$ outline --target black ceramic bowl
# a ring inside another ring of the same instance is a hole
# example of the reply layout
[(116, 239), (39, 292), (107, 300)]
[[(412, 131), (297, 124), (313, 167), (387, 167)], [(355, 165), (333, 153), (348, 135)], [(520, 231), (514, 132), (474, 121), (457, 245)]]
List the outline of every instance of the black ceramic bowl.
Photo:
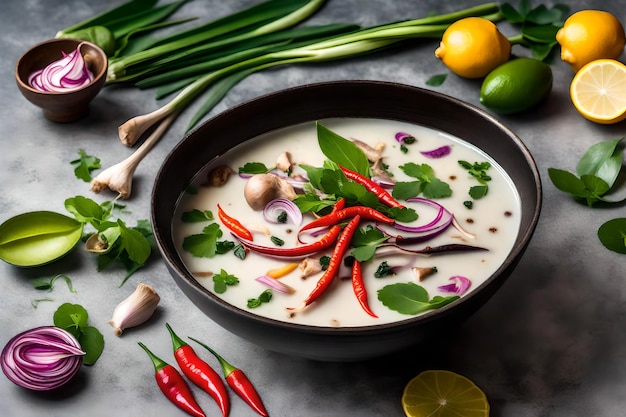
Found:
[[(446, 329), (466, 319), (488, 300), (509, 276), (522, 256), (532, 236), (540, 214), (542, 196), (540, 178), (532, 156), (517, 136), (488, 114), (459, 100), (427, 90), (393, 83), (362, 81), (342, 81), (316, 84), (293, 88), (258, 98), (224, 112), (203, 124), (183, 139), (167, 158), (157, 176), (152, 196), (152, 221), (159, 249), (173, 278), (194, 304), (217, 323), (229, 331), (270, 350), (306, 358), (331, 361), (353, 361), (371, 358), (405, 349), (426, 339), (439, 329)], [(241, 143), (265, 133), (296, 124), (337, 117), (390, 119), (422, 125), (452, 134), (484, 150), (505, 169), (517, 187), (521, 200), (522, 217), (519, 233), (512, 250), (499, 269), (482, 285), (466, 295), (459, 301), (429, 313), (396, 323), (358, 327), (332, 328), (293, 324), (261, 317), (230, 305), (200, 285), (187, 270), (177, 252), (173, 237), (172, 225), (176, 206), (188, 184), (208, 163)]]

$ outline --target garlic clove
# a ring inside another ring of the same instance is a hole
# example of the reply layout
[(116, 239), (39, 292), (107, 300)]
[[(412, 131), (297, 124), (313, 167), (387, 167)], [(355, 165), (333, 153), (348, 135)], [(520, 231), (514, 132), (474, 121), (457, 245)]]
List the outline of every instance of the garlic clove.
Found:
[(152, 287), (146, 284), (140, 283), (132, 294), (116, 306), (109, 324), (114, 327), (114, 335), (121, 336), (124, 330), (128, 328), (135, 327), (144, 323), (152, 316), (161, 298)]
[(290, 171), (293, 165), (292, 161), (291, 160), (291, 156), (289, 152), (284, 152), (278, 156), (276, 163), (276, 167), (286, 173)]

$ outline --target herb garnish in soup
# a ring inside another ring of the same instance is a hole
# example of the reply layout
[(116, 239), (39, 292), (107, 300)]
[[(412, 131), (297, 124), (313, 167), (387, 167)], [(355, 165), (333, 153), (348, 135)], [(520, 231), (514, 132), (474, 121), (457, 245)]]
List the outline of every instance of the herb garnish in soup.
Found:
[(181, 259), (198, 282), (232, 305), (269, 318), (308, 325), (350, 327), (399, 321), (450, 304), (477, 288), (497, 270), (508, 255), (517, 236), (521, 214), (518, 193), (503, 168), (481, 150), (460, 139), (426, 127), (392, 120), (341, 118), (289, 127), (251, 139), (208, 164), (196, 177), (192, 185), (197, 192), (182, 196), (173, 225)]

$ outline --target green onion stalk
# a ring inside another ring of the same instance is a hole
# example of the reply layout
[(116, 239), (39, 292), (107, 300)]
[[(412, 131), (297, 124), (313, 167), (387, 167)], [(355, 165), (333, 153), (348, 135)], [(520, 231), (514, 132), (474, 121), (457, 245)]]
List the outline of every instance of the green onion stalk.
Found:
[(208, 99), (192, 119), (187, 129), (191, 128), (209, 112), (234, 85), (252, 73), (279, 65), (336, 60), (352, 57), (374, 52), (410, 39), (440, 39), (447, 27), (455, 21), (464, 17), (477, 16), (496, 21), (503, 18), (497, 3), (488, 3), (452, 13), (418, 19), (387, 24), (311, 41), (294, 47), (264, 54), (236, 62), (208, 73), (197, 78), (185, 87), (168, 103), (152, 112), (132, 118), (119, 127), (118, 131), (121, 142), (131, 146), (149, 129), (166, 119), (170, 123), (202, 93), (208, 90)]

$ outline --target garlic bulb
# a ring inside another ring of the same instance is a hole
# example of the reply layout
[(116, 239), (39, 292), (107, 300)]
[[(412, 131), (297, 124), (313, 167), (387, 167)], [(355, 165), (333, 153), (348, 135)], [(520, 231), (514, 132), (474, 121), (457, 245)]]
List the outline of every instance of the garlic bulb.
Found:
[(132, 294), (115, 307), (112, 318), (108, 323), (114, 327), (114, 334), (120, 337), (125, 329), (137, 326), (147, 321), (153, 314), (161, 298), (152, 287), (146, 284), (140, 283)]
[(254, 210), (262, 210), (268, 202), (277, 198), (285, 198), (291, 200), (296, 199), (296, 194), (293, 186), (283, 179), (271, 174), (258, 174), (249, 178), (244, 188), (244, 196), (249, 206)]

